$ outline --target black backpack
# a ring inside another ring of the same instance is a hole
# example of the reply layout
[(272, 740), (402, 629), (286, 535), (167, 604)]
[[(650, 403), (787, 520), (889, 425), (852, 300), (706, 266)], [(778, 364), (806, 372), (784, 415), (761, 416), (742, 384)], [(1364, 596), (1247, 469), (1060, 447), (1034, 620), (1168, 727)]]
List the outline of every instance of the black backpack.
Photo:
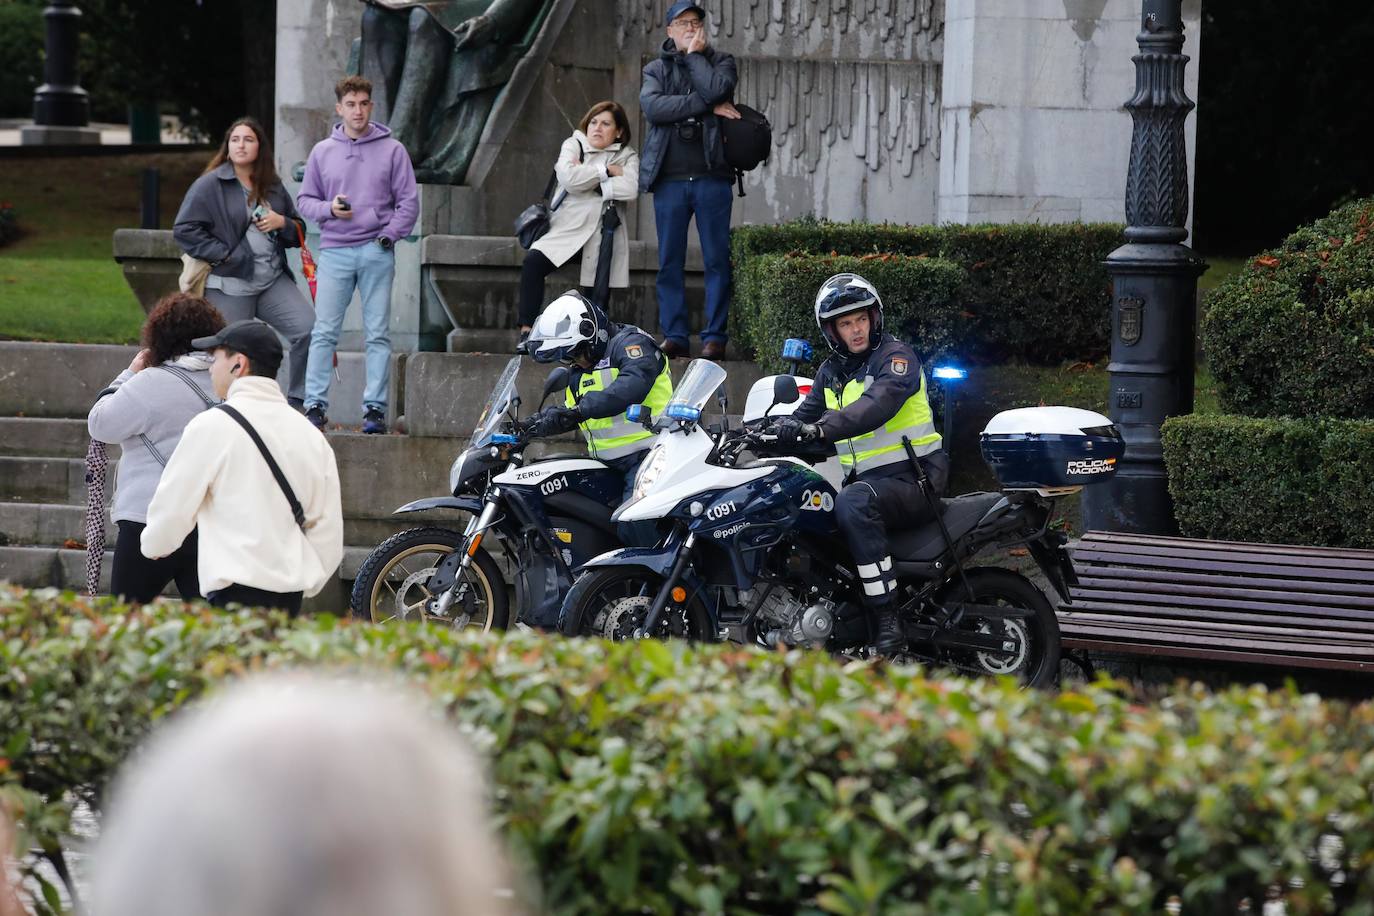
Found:
[(772, 140), (771, 124), (762, 113), (746, 105), (736, 103), (735, 107), (742, 114), (740, 119), (718, 118), (721, 134), (726, 164), (735, 171), (738, 184), (738, 196), (745, 196), (742, 179), (744, 172), (753, 170), (767, 161), (771, 152)]

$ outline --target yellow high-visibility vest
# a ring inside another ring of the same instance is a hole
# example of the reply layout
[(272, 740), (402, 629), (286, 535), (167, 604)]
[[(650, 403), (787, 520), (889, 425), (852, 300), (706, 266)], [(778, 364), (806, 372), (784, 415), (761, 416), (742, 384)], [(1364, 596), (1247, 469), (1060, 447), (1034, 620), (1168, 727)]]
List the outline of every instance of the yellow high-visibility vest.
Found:
[[(902, 441), (903, 436), (910, 438), (915, 454), (920, 457), (941, 449), (941, 437), (934, 427), (932, 413), (927, 396), (925, 376), (922, 371), (920, 387), (885, 424), (872, 431), (836, 442), (836, 449), (841, 465), (860, 474), (872, 469), (908, 459)], [(862, 380), (850, 380), (838, 396), (833, 388), (827, 387), (824, 393), (828, 409), (839, 409), (856, 401), (874, 380), (870, 374)]]
[[(628, 421), (623, 412), (609, 417), (586, 419), (580, 425), (592, 456), (604, 460), (611, 460), (625, 456), (648, 446), (647, 440), (655, 435), (640, 424)], [(576, 398), (571, 385), (567, 390), (566, 405), (571, 408), (576, 406), (578, 399), (591, 392), (606, 389), (619, 375), (618, 369), (605, 367), (583, 372), (578, 382)], [(673, 388), (667, 359), (662, 359), (663, 368), (643, 402), (655, 416), (660, 415), (672, 396)]]

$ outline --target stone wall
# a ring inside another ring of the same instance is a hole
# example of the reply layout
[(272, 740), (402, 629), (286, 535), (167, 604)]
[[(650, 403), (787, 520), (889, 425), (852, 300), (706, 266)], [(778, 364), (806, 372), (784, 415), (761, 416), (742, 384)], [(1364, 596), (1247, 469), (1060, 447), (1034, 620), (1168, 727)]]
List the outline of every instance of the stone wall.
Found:
[[(775, 152), (769, 163), (746, 178), (747, 197), (736, 200), (735, 222), (772, 222), (804, 215), (907, 222), (1120, 220), (1132, 122), (1121, 106), (1134, 88), (1132, 57), (1140, 24), (1140, 0), (865, 0), (843, 4), (813, 0), (725, 0), (707, 3), (710, 41), (738, 57), (740, 75), (739, 100), (765, 111), (775, 127)], [(592, 101), (613, 96), (631, 111), (638, 141), (645, 136), (637, 102), (641, 68), (660, 51), (667, 0), (555, 0), (544, 31), (493, 112), (468, 186), (429, 194), (437, 203), (422, 231), (468, 235), (505, 235), (515, 214), (539, 194), (556, 148)], [(331, 82), (346, 69), (350, 44), (359, 32), (362, 0), (292, 0), (279, 10), (277, 145), (279, 163), (288, 170), (333, 123)], [(1201, 0), (1184, 0), (1189, 96), (1197, 100)], [(654, 241), (652, 207), (646, 199), (631, 209), (631, 237)], [(1187, 125), (1191, 165), (1195, 117)]]
[[(1026, 221), (1124, 221), (1124, 191), (1133, 121), (1122, 107), (1135, 88), (1133, 57), (1141, 24), (1141, 0), (946, 0), (945, 52), (938, 221), (962, 223)], [(1189, 99), (1198, 100), (1201, 0), (1184, 0), (1186, 89)], [(1193, 173), (1196, 115), (1186, 122), (1190, 180)]]
[[(707, 1), (709, 41), (736, 57), (739, 73), (737, 100), (763, 111), (774, 127), (774, 152), (768, 163), (745, 177), (746, 198), (735, 200), (734, 223), (770, 223), (809, 214), (836, 219), (923, 223), (935, 221), (939, 172), (944, 0), (865, 0), (837, 5), (826, 0), (777, 0), (769, 5), (743, 0)], [(666, 34), (664, 24), (665, 0), (615, 0), (618, 54), (614, 96), (632, 112), (641, 138), (646, 130), (638, 106), (641, 67), (658, 55)], [(639, 238), (655, 238), (651, 204), (643, 201), (634, 224)]]

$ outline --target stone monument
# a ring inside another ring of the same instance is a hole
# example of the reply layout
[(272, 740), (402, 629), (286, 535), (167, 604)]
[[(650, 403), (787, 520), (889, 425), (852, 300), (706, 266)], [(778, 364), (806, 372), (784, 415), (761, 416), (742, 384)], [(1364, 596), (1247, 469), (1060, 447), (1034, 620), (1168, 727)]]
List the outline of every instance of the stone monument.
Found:
[(547, 0), (453, 0), (423, 3), (406, 0), (364, 0), (366, 7), (362, 17), (360, 73), (374, 82), (376, 120), (388, 124), (396, 138), (410, 150), (419, 183), (461, 184), (496, 98), (512, 75), (521, 55), (527, 50), (548, 6)]

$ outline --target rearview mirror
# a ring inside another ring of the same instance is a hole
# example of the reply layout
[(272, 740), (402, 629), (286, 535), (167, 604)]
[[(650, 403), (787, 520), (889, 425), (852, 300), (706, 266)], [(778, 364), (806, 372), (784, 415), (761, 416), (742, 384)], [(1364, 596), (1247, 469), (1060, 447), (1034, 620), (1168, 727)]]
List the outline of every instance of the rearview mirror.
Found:
[(775, 377), (773, 402), (774, 406), (781, 404), (790, 404), (795, 402), (801, 397), (795, 378), (790, 375), (783, 374)]

